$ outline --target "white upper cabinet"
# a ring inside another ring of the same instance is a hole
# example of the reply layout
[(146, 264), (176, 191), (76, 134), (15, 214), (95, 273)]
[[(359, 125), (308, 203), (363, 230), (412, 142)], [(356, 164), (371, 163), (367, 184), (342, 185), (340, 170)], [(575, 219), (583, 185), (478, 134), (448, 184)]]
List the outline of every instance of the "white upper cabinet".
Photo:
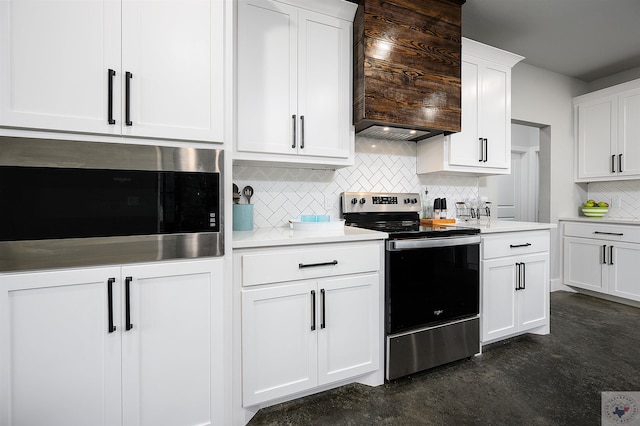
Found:
[(219, 142), (223, 140), (223, 62), (224, 0), (122, 1), (102, 1), (78, 2), (31, 0), (24, 1), (10, 0), (0, 2), (0, 126), (14, 128)]
[(511, 166), (511, 67), (524, 58), (465, 38), (463, 38), (462, 51), (462, 131), (446, 136), (440, 135), (418, 142), (417, 173), (446, 172), (484, 174), (509, 174)]
[(630, 179), (637, 179), (640, 175), (640, 79), (574, 98), (576, 149), (576, 180), (581, 182)]
[[(283, 2), (268, 0), (241, 0), (238, 5), (238, 138), (235, 159), (302, 164), (320, 164), (345, 166), (353, 163), (354, 132), (351, 123), (351, 59), (352, 21), (356, 6), (347, 2), (305, 3), (304, 7), (299, 7), (293, 2)], [(341, 4), (341, 9), (330, 10), (329, 5)], [(325, 10), (308, 10), (307, 6), (327, 8)]]

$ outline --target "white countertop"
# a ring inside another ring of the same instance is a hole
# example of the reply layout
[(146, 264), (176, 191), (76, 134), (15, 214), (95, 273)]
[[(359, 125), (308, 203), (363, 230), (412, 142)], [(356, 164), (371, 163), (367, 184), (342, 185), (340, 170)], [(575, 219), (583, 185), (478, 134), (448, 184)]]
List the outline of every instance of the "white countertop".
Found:
[(232, 249), (264, 247), (304, 244), (332, 243), (339, 242), (374, 240), (382, 240), (388, 237), (387, 233), (364, 229), (345, 226), (343, 230), (335, 231), (295, 231), (285, 226), (286, 227), (264, 228), (257, 228), (252, 231), (234, 231), (232, 238)]
[(481, 234), (527, 231), (540, 230), (547, 230), (557, 228), (556, 224), (532, 222), (508, 221), (492, 220), (487, 224), (483, 220), (480, 225), (473, 223), (459, 222), (454, 225), (466, 228), (466, 226), (480, 229)]
[(579, 217), (565, 217), (563, 218), (559, 218), (559, 221), (587, 222), (592, 223), (602, 224), (604, 223), (622, 225), (640, 225), (640, 219), (628, 218), (607, 218), (605, 217), (601, 218)]

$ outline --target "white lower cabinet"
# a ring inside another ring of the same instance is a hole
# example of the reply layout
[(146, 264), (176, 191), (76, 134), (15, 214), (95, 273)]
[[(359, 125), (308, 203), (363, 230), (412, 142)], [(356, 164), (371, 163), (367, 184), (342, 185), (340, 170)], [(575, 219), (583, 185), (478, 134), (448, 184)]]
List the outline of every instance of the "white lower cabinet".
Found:
[[(285, 397), (333, 383), (342, 382), (380, 369), (381, 339), (381, 275), (379, 270), (382, 246), (378, 244), (348, 245), (349, 250), (342, 251), (338, 243), (328, 263), (326, 248), (333, 246), (324, 244), (322, 248), (307, 248), (296, 251), (279, 251), (280, 255), (290, 260), (292, 269), (314, 278), (258, 285), (246, 285), (241, 289), (242, 322), (242, 404), (246, 407)], [(246, 254), (234, 254), (244, 267), (254, 264), (251, 260), (253, 256), (274, 256), (274, 253), (259, 254), (261, 250), (253, 250)], [(375, 261), (372, 267), (370, 260), (360, 262), (359, 253), (372, 253)], [(315, 262), (298, 262), (298, 258), (311, 259), (314, 253), (319, 256)], [(279, 270), (282, 276), (291, 276), (286, 267)], [(341, 274), (340, 268), (358, 273)], [(246, 278), (252, 277), (247, 270)], [(265, 275), (276, 273), (265, 271)]]
[(577, 223), (567, 223), (564, 227), (564, 236), (563, 240), (564, 250), (564, 283), (571, 286), (632, 300), (640, 301), (640, 282), (637, 277), (637, 268), (640, 263), (640, 227), (607, 224)]
[(221, 355), (217, 347), (222, 335), (222, 260), (194, 260), (122, 266), (46, 271), (0, 275), (0, 425), (209, 425), (222, 423)]
[(482, 342), (487, 343), (527, 332), (534, 332), (540, 334), (547, 334), (549, 325), (549, 231), (533, 231), (501, 234), (483, 237), (482, 284)]

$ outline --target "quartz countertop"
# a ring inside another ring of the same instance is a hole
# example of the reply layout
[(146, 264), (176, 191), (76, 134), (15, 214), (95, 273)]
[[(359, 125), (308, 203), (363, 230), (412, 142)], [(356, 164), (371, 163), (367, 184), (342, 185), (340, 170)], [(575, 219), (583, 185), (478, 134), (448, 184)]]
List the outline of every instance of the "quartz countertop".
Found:
[(558, 220), (562, 221), (585, 222), (601, 224), (605, 224), (630, 225), (640, 225), (640, 219), (630, 218), (608, 218), (604, 217), (600, 218), (580, 217), (565, 217)]
[(388, 237), (387, 233), (365, 229), (346, 226), (342, 230), (334, 231), (293, 231), (289, 227), (257, 228), (251, 231), (234, 231), (232, 237), (232, 249), (248, 248), (282, 246), (289, 245), (308, 244), (329, 243), (372, 240), (382, 240)]
[(556, 224), (532, 222), (509, 221), (491, 220), (488, 224), (483, 220), (480, 224), (469, 222), (457, 222), (455, 225), (459, 227), (471, 227), (480, 229), (480, 234), (527, 231), (542, 230), (547, 230), (557, 228)]

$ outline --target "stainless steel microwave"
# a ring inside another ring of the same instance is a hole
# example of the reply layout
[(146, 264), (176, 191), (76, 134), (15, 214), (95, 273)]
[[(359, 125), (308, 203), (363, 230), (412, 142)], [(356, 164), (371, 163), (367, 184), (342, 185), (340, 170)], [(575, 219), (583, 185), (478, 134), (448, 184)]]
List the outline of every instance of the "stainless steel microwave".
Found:
[(223, 255), (223, 150), (214, 149), (16, 138), (0, 138), (0, 271), (111, 264)]

